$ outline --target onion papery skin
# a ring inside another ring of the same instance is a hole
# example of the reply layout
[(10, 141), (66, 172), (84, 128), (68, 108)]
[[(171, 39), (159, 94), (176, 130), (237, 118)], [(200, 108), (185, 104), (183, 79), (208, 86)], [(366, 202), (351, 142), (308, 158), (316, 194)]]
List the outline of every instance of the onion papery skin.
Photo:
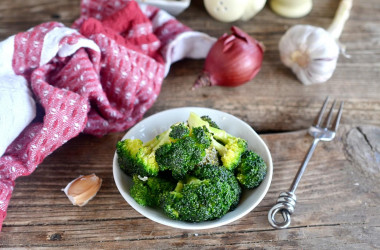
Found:
[(231, 28), (232, 34), (223, 34), (211, 48), (205, 60), (205, 63), (202, 74), (198, 78), (193, 86), (193, 89), (205, 86), (212, 86), (237, 87), (253, 79), (261, 69), (264, 51), (264, 46), (256, 40), (237, 27), (234, 26)]

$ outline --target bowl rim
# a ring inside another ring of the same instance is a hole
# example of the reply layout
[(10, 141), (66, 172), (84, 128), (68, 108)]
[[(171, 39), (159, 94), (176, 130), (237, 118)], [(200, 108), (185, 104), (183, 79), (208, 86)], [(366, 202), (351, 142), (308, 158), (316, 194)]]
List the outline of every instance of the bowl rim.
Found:
[[(219, 219), (215, 220), (195, 223), (174, 220), (164, 215), (163, 217), (152, 215), (151, 210), (157, 211), (159, 209), (144, 207), (140, 205), (130, 196), (125, 192), (120, 174), (125, 178), (131, 178), (120, 170), (117, 159), (117, 153), (115, 149), (113, 160), (113, 177), (119, 192), (129, 205), (139, 213), (147, 218), (160, 224), (175, 228), (184, 229), (196, 230), (213, 228), (225, 225), (237, 220), (243, 217), (253, 210), (263, 199), (267, 193), (271, 184), (273, 173), (273, 164), (271, 154), (266, 144), (260, 136), (255, 131), (252, 127), (242, 120), (228, 113), (211, 108), (195, 107), (188, 106), (190, 107), (182, 107), (169, 109), (158, 112), (147, 117), (138, 122), (125, 133), (121, 140), (132, 137), (127, 136), (130, 134), (142, 124), (150, 122), (158, 117), (178, 112), (212, 113), (216, 113), (233, 119), (246, 129), (252, 133), (264, 149), (266, 155), (267, 173), (264, 180), (259, 187), (265, 182), (264, 190), (260, 194), (258, 198), (247, 208), (240, 213), (227, 219), (223, 219), (228, 214), (233, 212), (232, 210)], [(178, 122), (183, 121), (183, 119), (179, 119)]]
[(160, 9), (164, 10), (171, 15), (176, 16), (183, 12), (186, 9), (190, 6), (191, 0), (179, 0), (175, 1), (161, 0), (137, 0), (140, 4), (151, 5), (159, 8)]

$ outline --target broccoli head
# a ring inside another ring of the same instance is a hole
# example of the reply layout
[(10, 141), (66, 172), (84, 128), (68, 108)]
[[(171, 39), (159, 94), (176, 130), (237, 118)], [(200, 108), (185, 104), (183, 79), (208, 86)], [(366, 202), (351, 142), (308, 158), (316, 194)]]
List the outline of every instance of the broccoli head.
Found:
[(203, 126), (201, 127), (196, 127), (191, 129), (191, 135), (195, 140), (197, 144), (201, 147), (205, 149), (209, 147), (210, 147), (212, 140), (212, 135), (207, 128), (208, 127)]
[(240, 138), (234, 138), (232, 137), (227, 140), (225, 145), (222, 144), (215, 140), (213, 140), (212, 145), (217, 150), (221, 157), (221, 159), (223, 166), (229, 170), (233, 171), (238, 165), (240, 162), (242, 154), (244, 153), (247, 148), (247, 142), (244, 140)]
[(253, 188), (259, 186), (259, 185), (265, 177), (267, 171), (267, 167), (262, 157), (252, 151), (248, 150), (242, 155), (241, 161), (236, 170), (236, 176), (239, 182), (243, 187), (248, 188)]
[(173, 177), (179, 180), (185, 177), (188, 171), (191, 171), (194, 167), (197, 164), (204, 158), (205, 154), (205, 149), (204, 149), (198, 145), (194, 138), (190, 137), (186, 137), (174, 142), (165, 144), (158, 148), (156, 152), (156, 157), (159, 167), (160, 171), (168, 170), (172, 172)]
[[(184, 178), (187, 173), (193, 169), (198, 163), (202, 161), (206, 154), (206, 150), (211, 144), (210, 135), (207, 129), (202, 127), (197, 128), (193, 129), (188, 133), (176, 133), (176, 135), (182, 134), (181, 136), (177, 136), (176, 139), (162, 145), (158, 148), (155, 154), (157, 162), (159, 166), (160, 171), (168, 170), (172, 172), (172, 176), (178, 180)], [(176, 127), (188, 127), (184, 125), (179, 125)], [(176, 128), (172, 128), (172, 132), (177, 130)], [(179, 128), (179, 130), (184, 130), (186, 129)], [(171, 136), (171, 132), (169, 136)]]
[(205, 115), (201, 116), (201, 119), (209, 123), (210, 126), (215, 128), (220, 129), (220, 128), (209, 116)]
[(136, 168), (134, 157), (135, 159), (135, 156), (139, 151), (143, 144), (143, 142), (139, 139), (127, 139), (122, 141), (118, 141), (116, 146), (118, 158), (119, 167), (126, 173), (131, 176), (135, 171), (136, 173), (135, 166)]
[(131, 197), (139, 204), (143, 206), (155, 207), (159, 207), (161, 203), (162, 198), (165, 194), (167, 192), (173, 191), (176, 185), (175, 182), (165, 178), (156, 176), (157, 177), (147, 177), (141, 178), (137, 175), (133, 175), (133, 183), (130, 190)]
[(197, 222), (217, 219), (221, 217), (231, 210), (235, 208), (239, 201), (241, 192), (240, 186), (232, 172), (222, 167), (210, 165), (206, 165), (196, 168), (192, 173), (192, 175), (183, 180), (178, 182), (177, 186), (174, 191), (166, 193), (163, 199), (163, 208), (166, 215), (173, 219), (191, 222)]
[(144, 143), (139, 139), (126, 139), (122, 141), (118, 141), (116, 146), (118, 158), (118, 162), (121, 169), (127, 174), (131, 176), (134, 174), (137, 174), (141, 176), (157, 176), (159, 171), (159, 167), (156, 161), (155, 152), (161, 145), (165, 143), (170, 142), (169, 134), (171, 130), (168, 130), (149, 141)]
[(182, 123), (178, 123), (171, 126), (171, 130), (169, 134), (169, 137), (175, 140), (178, 139), (180, 139), (184, 137), (189, 136), (190, 132), (190, 130), (188, 126), (186, 124)]
[(211, 146), (215, 148), (221, 156), (221, 160), (223, 164), (223, 166), (232, 171), (236, 168), (240, 161), (242, 154), (246, 151), (247, 147), (247, 143), (244, 139), (233, 136), (229, 134), (225, 131), (221, 129), (216, 128), (210, 125), (207, 121), (202, 119), (201, 117), (194, 113), (190, 113), (190, 115), (188, 119), (188, 123), (191, 129), (199, 127), (203, 127), (207, 128), (210, 133), (212, 134), (211, 139)]
[(196, 178), (203, 179), (207, 178), (209, 179), (213, 179), (215, 178), (223, 182), (227, 182), (230, 186), (231, 188), (231, 192), (229, 193), (232, 200), (231, 206), (230, 210), (232, 210), (237, 206), (240, 199), (241, 191), (242, 191), (237, 179), (233, 172), (230, 171), (222, 166), (214, 165), (209, 165), (200, 166), (196, 167), (192, 173)]
[(202, 161), (197, 164), (198, 166), (207, 165), (217, 165), (217, 166), (221, 165), (220, 158), (218, 152), (214, 147), (210, 146), (210, 147), (206, 149), (206, 154)]

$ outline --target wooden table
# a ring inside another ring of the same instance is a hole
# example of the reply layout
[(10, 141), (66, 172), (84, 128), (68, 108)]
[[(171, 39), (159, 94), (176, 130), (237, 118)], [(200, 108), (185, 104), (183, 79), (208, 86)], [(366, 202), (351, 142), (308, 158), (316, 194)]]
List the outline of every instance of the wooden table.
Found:
[[(308, 16), (298, 19), (285, 19), (274, 14), (268, 6), (250, 21), (233, 23), (264, 43), (266, 48), (262, 70), (253, 81), (238, 88), (207, 88), (189, 91), (192, 83), (203, 67), (203, 60), (184, 60), (173, 65), (157, 101), (145, 116), (171, 108), (187, 106), (210, 107), (230, 113), (244, 120), (260, 134), (267, 144), (272, 154), (274, 165), (274, 176), (268, 193), (258, 207), (241, 219), (225, 226), (213, 229), (195, 231), (174, 229), (151, 221), (142, 216), (126, 203), (116, 188), (112, 173), (112, 161), (116, 142), (123, 136), (124, 132), (110, 134), (101, 138), (81, 135), (71, 140), (48, 157), (31, 176), (18, 178), (0, 236), (0, 247), (5, 248), (98, 248), (110, 249), (123, 248), (258, 248), (343, 249), (363, 249), (380, 248), (380, 82), (380, 6), (377, 0), (355, 1), (350, 17), (341, 38), (351, 58), (340, 57), (337, 68), (331, 80), (323, 84), (308, 86), (301, 85), (289, 70), (280, 63), (277, 45), (282, 34), (291, 26), (298, 23), (327, 27), (331, 20), (338, 5), (338, 0), (315, 0), (313, 10)], [(332, 142), (319, 144), (297, 191), (298, 202), (291, 226), (283, 230), (275, 230), (267, 223), (267, 214), (280, 192), (288, 189), (312, 139), (306, 132), (326, 95), (345, 101), (342, 123), (337, 138)], [(26, 0), (1, 0), (0, 5), (0, 40), (43, 22), (54, 20), (70, 25), (79, 15), (79, 0)], [(103, 179), (103, 184), (97, 196), (84, 207), (74, 207), (61, 190), (67, 183), (81, 174), (95, 173)], [(209, 17), (203, 7), (201, 0), (192, 2), (190, 7), (177, 18), (190, 27), (217, 37), (228, 31), (231, 24), (221, 23)]]

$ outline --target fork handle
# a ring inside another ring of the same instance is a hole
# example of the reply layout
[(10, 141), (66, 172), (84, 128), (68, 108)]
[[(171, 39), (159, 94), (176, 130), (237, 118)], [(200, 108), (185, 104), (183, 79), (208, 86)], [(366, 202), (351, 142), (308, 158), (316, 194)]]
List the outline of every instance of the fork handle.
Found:
[(309, 162), (318, 143), (321, 140), (315, 137), (310, 147), (309, 148), (308, 152), (305, 157), (302, 164), (298, 170), (298, 171), (291, 185), (290, 192), (295, 193), (295, 192), (302, 177), (304, 172), (305, 172), (307, 165)]
[[(291, 219), (290, 215), (293, 214), (295, 208), (296, 202), (296, 197), (295, 192), (297, 188), (302, 176), (306, 169), (306, 167), (311, 158), (314, 151), (320, 139), (315, 138), (312, 143), (294, 179), (289, 192), (282, 192), (277, 200), (277, 202), (269, 211), (268, 216), (268, 220), (271, 226), (277, 229), (282, 229), (286, 228), (290, 225)], [(281, 212), (283, 218), (282, 222), (277, 221), (275, 217), (278, 212)]]

